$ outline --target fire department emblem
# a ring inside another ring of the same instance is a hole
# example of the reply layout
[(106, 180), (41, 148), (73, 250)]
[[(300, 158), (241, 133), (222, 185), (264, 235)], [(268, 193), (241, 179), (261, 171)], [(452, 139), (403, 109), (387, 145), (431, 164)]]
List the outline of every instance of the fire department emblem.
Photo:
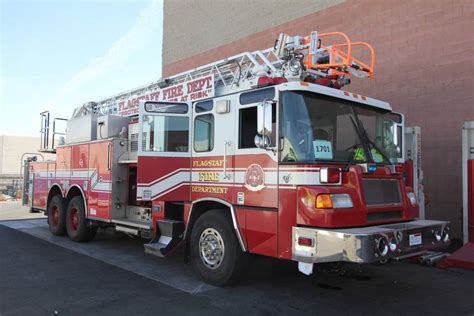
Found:
[(251, 164), (247, 169), (245, 175), (245, 184), (244, 186), (249, 190), (254, 192), (259, 191), (263, 189), (265, 185), (264, 184), (265, 180), (264, 177), (264, 171), (260, 165), (256, 164)]

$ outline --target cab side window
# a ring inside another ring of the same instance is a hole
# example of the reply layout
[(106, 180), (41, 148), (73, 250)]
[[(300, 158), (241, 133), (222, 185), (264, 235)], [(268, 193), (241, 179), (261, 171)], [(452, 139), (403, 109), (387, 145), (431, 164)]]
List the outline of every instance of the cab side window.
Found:
[(195, 117), (194, 132), (194, 150), (197, 152), (205, 152), (212, 151), (214, 146), (214, 114), (205, 114), (201, 115)]
[(142, 150), (150, 152), (188, 152), (189, 120), (187, 117), (168, 116), (156, 115), (143, 115), (143, 127)]
[[(242, 149), (249, 148), (256, 148), (255, 144), (254, 139), (257, 133), (257, 105), (252, 107), (244, 108), (239, 110), (239, 144), (238, 148)], [(273, 131), (270, 137), (271, 143), (270, 147), (274, 147), (276, 143), (276, 106), (277, 105), (273, 104), (272, 109), (272, 119)]]

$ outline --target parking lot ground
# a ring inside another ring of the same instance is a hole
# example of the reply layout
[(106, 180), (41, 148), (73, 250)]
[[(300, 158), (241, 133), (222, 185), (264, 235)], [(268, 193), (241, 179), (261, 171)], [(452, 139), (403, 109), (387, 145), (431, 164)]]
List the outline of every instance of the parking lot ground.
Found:
[(6, 201), (4, 202), (0, 202), (0, 221), (3, 220), (27, 219), (40, 218), (45, 218), (42, 212), (29, 213), (29, 206), (22, 206), (20, 201)]
[(60, 315), (109, 314), (140, 314), (144, 313), (181, 314), (276, 314), (387, 315), (413, 314), (448, 315), (474, 315), (474, 271), (459, 269), (441, 269), (406, 263), (394, 262), (385, 265), (345, 266), (326, 265), (318, 267), (313, 275), (308, 277), (298, 273), (296, 263), (262, 258), (254, 261), (248, 272), (236, 286), (217, 288), (202, 283), (193, 273), (191, 267), (183, 262), (179, 251), (169, 258), (161, 259), (143, 253), (143, 240), (133, 238), (107, 230), (100, 231), (91, 243), (73, 243), (66, 237), (50, 236), (45, 219), (0, 221), (0, 315), (50, 315), (56, 312)]

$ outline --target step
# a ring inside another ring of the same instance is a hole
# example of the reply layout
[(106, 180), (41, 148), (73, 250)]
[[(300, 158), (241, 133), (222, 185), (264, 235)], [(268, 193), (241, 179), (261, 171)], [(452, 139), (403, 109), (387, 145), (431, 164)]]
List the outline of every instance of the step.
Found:
[(144, 244), (145, 249), (145, 253), (151, 254), (162, 258), (165, 257), (173, 251), (180, 243), (181, 242), (181, 238), (177, 238), (173, 239), (169, 237), (165, 236), (161, 236), (157, 241), (153, 241), (147, 244)]
[(133, 227), (145, 229), (150, 230), (152, 227), (152, 223), (147, 221), (140, 221), (140, 220), (125, 218), (126, 217), (119, 219), (112, 219), (111, 222), (119, 225)]
[(159, 257), (164, 258), (166, 254), (166, 252), (164, 251), (168, 245), (156, 242), (154, 243), (152, 243), (144, 244), (145, 249), (145, 253), (151, 254)]
[(169, 237), (173, 239), (180, 238), (181, 236), (184, 232), (184, 222), (182, 221), (173, 220), (167, 219), (163, 219), (161, 220), (157, 220), (157, 224), (159, 231), (160, 236), (165, 236)]
[(163, 219), (161, 220), (157, 220), (157, 226), (158, 226), (156, 238), (151, 242), (144, 245), (146, 253), (158, 256), (159, 257), (164, 257), (168, 255), (174, 249), (179, 245), (183, 237), (184, 229), (184, 221), (179, 221), (167, 219)]
[(135, 228), (125, 226), (117, 225), (115, 227), (116, 231), (123, 232), (128, 234), (137, 235), (138, 237), (139, 231), (137, 228)]

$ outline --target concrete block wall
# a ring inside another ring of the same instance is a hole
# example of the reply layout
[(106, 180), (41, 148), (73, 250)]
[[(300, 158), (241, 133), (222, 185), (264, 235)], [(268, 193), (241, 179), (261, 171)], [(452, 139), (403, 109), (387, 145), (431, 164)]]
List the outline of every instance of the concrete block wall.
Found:
[[(291, 34), (308, 34), (312, 30), (345, 32), (351, 39), (366, 41), (374, 46), (376, 53), (375, 78), (371, 80), (354, 80), (347, 90), (353, 91), (390, 102), (394, 110), (406, 114), (407, 126), (422, 126), (422, 160), (425, 177), (424, 183), (428, 201), (427, 216), (433, 219), (446, 219), (452, 221), (455, 236), (461, 237), (462, 184), (461, 179), (461, 128), (464, 121), (474, 120), (474, 35), (474, 2), (470, 0), (426, 0), (398, 1), (350, 0), (307, 15), (255, 33), (177, 61), (164, 63), (163, 75), (167, 76), (244, 51), (271, 47), (280, 32)], [(165, 24), (165, 40), (168, 31)], [(205, 34), (213, 34), (212, 28)], [(165, 4), (165, 22), (167, 13)], [(205, 36), (198, 39), (205, 40)]]
[[(40, 137), (9, 136), (5, 135), (0, 135), (0, 176), (16, 177), (20, 175), (21, 158), (24, 153), (28, 152), (33, 153), (37, 153), (40, 146)], [(51, 159), (55, 159), (55, 155), (49, 154), (42, 154), (46, 160)]]
[(343, 2), (346, 0), (210, 0), (166, 0), (164, 4), (164, 12), (163, 65), (170, 64), (194, 55), (267, 29), (313, 12), (319, 11)]

